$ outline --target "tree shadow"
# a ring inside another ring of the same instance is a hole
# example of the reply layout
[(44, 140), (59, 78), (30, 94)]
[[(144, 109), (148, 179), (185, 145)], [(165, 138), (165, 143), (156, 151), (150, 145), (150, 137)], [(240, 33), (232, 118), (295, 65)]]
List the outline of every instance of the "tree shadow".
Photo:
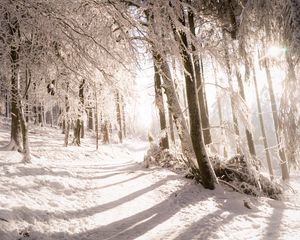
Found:
[[(52, 218), (61, 219), (72, 219), (88, 217), (108, 210), (116, 207), (132, 200), (142, 195), (159, 187), (169, 181), (178, 178), (172, 175), (165, 178), (147, 187), (132, 193), (117, 200), (107, 203), (93, 207), (80, 210), (70, 211), (58, 212), (60, 213), (46, 211), (36, 210), (30, 209), (25, 207), (21, 207), (13, 208), (11, 211), (5, 210), (0, 210), (0, 215), (4, 213), (3, 211), (6, 211), (4, 215), (8, 215), (12, 216), (21, 212), (25, 212), (27, 216), (32, 216), (33, 219), (26, 219), (26, 221), (32, 221), (36, 218), (40, 220), (43, 219), (43, 221), (48, 221)], [(10, 214), (6, 213), (10, 212)]]
[(235, 214), (231, 213), (227, 216), (224, 218), (220, 216), (226, 211), (219, 209), (214, 212), (207, 215), (199, 220), (195, 222), (187, 229), (182, 233), (175, 238), (174, 240), (180, 240), (201, 239), (207, 239), (212, 236), (214, 236), (215, 232), (223, 225), (227, 224), (228, 223), (234, 218)]
[(9, 143), (9, 141), (5, 141), (4, 140), (0, 141), (0, 149), (3, 147), (8, 145)]
[(282, 222), (284, 209), (282, 208), (273, 208), (273, 210), (272, 214), (269, 218), (269, 222), (263, 238), (261, 239), (268, 239), (273, 240), (280, 239), (281, 226)]
[[(183, 185), (179, 190), (172, 194), (165, 200), (158, 204), (150, 208), (128, 217), (97, 228), (95, 229), (75, 234), (70, 234), (63, 232), (46, 235), (52, 239), (58, 239), (63, 236), (67, 239), (79, 240), (86, 239), (116, 240), (125, 239), (135, 239), (143, 235), (147, 232), (166, 221), (182, 209), (192, 204), (195, 204), (206, 199), (207, 195), (198, 194), (192, 198), (189, 198), (187, 202), (183, 199), (191, 192), (190, 183)], [(106, 210), (122, 203), (117, 200), (117, 202), (102, 205), (102, 206), (95, 209), (90, 209), (91, 213)], [(128, 195), (127, 197), (123, 198), (122, 202), (131, 200), (133, 196)], [(80, 213), (75, 215), (78, 217), (82, 217), (86, 215), (79, 212)], [(166, 180), (161, 180), (159, 184), (165, 183)], [(145, 189), (138, 195), (144, 194)], [(37, 236), (42, 233), (34, 232)]]
[(83, 192), (87, 191), (96, 190), (104, 189), (106, 188), (115, 186), (121, 184), (132, 181), (133, 180), (140, 178), (142, 176), (147, 175), (146, 173), (143, 173), (139, 174), (133, 177), (129, 178), (128, 179), (117, 182), (110, 184), (99, 187), (91, 188), (74, 188), (73, 187), (74, 191), (79, 191)]
[[(219, 209), (214, 212), (207, 215), (195, 222), (187, 229), (185, 231), (175, 238), (175, 240), (203, 239), (209, 239), (211, 236), (213, 239), (217, 239), (220, 237), (216, 235), (217, 230), (230, 223), (235, 217), (249, 214), (249, 209), (245, 208), (241, 205), (241, 206), (236, 205), (236, 207), (233, 206), (238, 203), (233, 199), (228, 198), (226, 201), (219, 202), (218, 207)], [(251, 213), (257, 212), (259, 210), (251, 209)]]

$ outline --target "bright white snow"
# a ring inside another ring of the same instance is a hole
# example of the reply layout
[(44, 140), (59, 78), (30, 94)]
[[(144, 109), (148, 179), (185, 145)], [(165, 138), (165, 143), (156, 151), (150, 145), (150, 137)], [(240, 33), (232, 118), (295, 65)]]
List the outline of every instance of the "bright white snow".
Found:
[[(84, 139), (81, 147), (72, 146), (67, 148), (63, 147), (63, 135), (57, 130), (46, 128), (37, 128), (30, 133), (30, 137), (33, 160), (31, 164), (24, 165), (21, 161), (21, 154), (14, 152), (0, 152), (0, 240), (47, 240), (51, 239), (104, 240), (141, 239), (147, 240), (168, 239), (184, 240), (199, 239), (268, 239), (272, 240), (281, 239), (300, 239), (300, 195), (290, 193), (285, 201), (276, 201), (265, 198), (256, 198), (245, 196), (221, 187), (214, 191), (206, 190), (192, 181), (165, 169), (155, 168), (145, 169), (142, 164), (143, 156), (148, 147), (148, 143), (135, 140), (127, 140), (124, 144), (100, 145), (99, 151), (94, 151), (95, 147), (92, 138)], [(0, 126), (0, 146), (4, 146), (9, 141), (9, 130)], [(296, 190), (300, 191), (300, 177), (294, 176), (291, 186)], [(250, 203), (251, 209), (244, 207), (243, 199)]]

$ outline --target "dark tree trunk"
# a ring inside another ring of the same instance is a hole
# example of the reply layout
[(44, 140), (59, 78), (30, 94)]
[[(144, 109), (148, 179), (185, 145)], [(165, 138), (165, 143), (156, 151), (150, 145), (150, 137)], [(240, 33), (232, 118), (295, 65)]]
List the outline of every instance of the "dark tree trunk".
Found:
[(109, 142), (109, 123), (106, 119), (102, 125), (102, 140), (104, 144), (108, 144)]
[(68, 145), (69, 139), (70, 123), (69, 110), (70, 108), (68, 94), (69, 83), (67, 82), (66, 90), (65, 103), (65, 114), (63, 123), (63, 127), (64, 131), (63, 131), (65, 135), (64, 142), (64, 146), (67, 147)]
[[(19, 48), (17, 47), (17, 43), (13, 43), (10, 50), (11, 68), (11, 141), (10, 146), (11, 150), (15, 150), (22, 151), (21, 142), (21, 137), (20, 114), (20, 109), (18, 105), (19, 99), (18, 101), (19, 95), (19, 82), (18, 78), (19, 70)], [(12, 22), (10, 22), (9, 29), (10, 36), (12, 37), (13, 41), (17, 42), (20, 37), (18, 19), (9, 19), (8, 15), (6, 15), (7, 21), (12, 20)]]
[(25, 119), (21, 98), (19, 86), (19, 47), (18, 45), (20, 37), (19, 23), (17, 18), (11, 19), (6, 13), (5, 17), (7, 21), (8, 19), (9, 25), (9, 32), (13, 42), (11, 45), (10, 53), (11, 67), (11, 106), (12, 110), (11, 112), (12, 116), (11, 127), (11, 137), (10, 150), (15, 150), (22, 151), (21, 142), (21, 135), (22, 133), (23, 147), (23, 155), (24, 153), (23, 162), (30, 162), (30, 154), (28, 138), (28, 132)]
[(186, 163), (196, 174), (198, 166), (197, 161), (195, 161), (195, 157), (193, 148), (191, 140), (186, 123), (185, 119), (181, 110), (180, 106), (174, 86), (172, 79), (171, 73), (167, 62), (157, 54), (159, 60), (158, 63), (159, 64), (158, 68), (161, 69), (163, 78), (163, 85), (168, 101), (168, 106), (169, 110), (172, 114), (174, 121), (176, 128), (177, 126), (178, 135), (181, 141), (182, 152), (187, 159)]
[(80, 122), (80, 138), (84, 138), (85, 133), (84, 122), (82, 119)]
[[(206, 105), (205, 88), (204, 84), (203, 72), (204, 70), (202, 64), (202, 58), (201, 61), (201, 69), (200, 66), (200, 62), (199, 55), (196, 51), (196, 47), (192, 44), (191, 49), (192, 47), (193, 55), (195, 76), (197, 91), (198, 99), (199, 103), (200, 113), (201, 122), (203, 131), (203, 135), (205, 144), (210, 144), (212, 141), (210, 131), (210, 127), (208, 114), (208, 110)], [(189, 27), (192, 34), (196, 37), (195, 30), (194, 15), (190, 10), (188, 14)]]
[[(191, 56), (187, 51), (189, 47), (187, 37), (184, 32), (180, 31), (180, 42), (181, 52), (183, 60), (184, 66), (184, 73), (186, 88), (187, 97), (189, 113), (190, 125), (190, 133), (192, 141), (193, 147), (197, 160), (201, 176), (202, 183), (205, 188), (214, 189), (215, 179), (212, 167), (210, 164), (206, 151), (203, 136), (198, 103), (199, 103), (197, 94), (196, 89), (196, 83), (193, 71), (193, 62)], [(186, 25), (184, 17), (180, 21), (184, 26)], [(193, 14), (190, 10), (188, 15), (193, 17)]]
[(25, 119), (28, 124), (29, 120), (29, 114), (30, 114), (29, 110), (29, 106), (28, 99), (29, 101), (28, 90), (30, 85), (31, 79), (31, 75), (30, 71), (26, 65), (25, 73), (26, 85), (25, 101), (26, 99), (25, 110)]
[(168, 119), (169, 117), (169, 121), (170, 137), (172, 142), (175, 143), (175, 138), (173, 122), (173, 117), (171, 112), (169, 110)]
[(94, 123), (93, 112), (92, 108), (89, 108), (88, 111), (88, 128), (91, 130), (95, 129), (94, 128)]
[(5, 100), (5, 117), (8, 118), (10, 114), (9, 99), (8, 95), (8, 91), (6, 91)]
[(11, 53), (12, 65), (11, 87), (11, 144), (12, 150), (15, 150), (22, 151), (21, 142), (21, 129), (19, 116), (20, 116), (19, 112), (18, 103), (18, 95), (19, 97), (18, 84), (19, 86), (17, 72), (18, 71), (17, 67), (18, 55), (17, 50), (13, 49), (12, 49)]
[(169, 148), (169, 144), (167, 132), (167, 127), (166, 120), (164, 103), (163, 99), (163, 95), (161, 85), (161, 77), (159, 73), (158, 65), (157, 60), (157, 55), (156, 57), (153, 53), (154, 65), (154, 75), (155, 95), (155, 99), (156, 105), (158, 109), (159, 113), (160, 125), (160, 127), (162, 134), (160, 141), (160, 147), (163, 149), (167, 149)]
[(77, 119), (75, 123), (74, 130), (74, 136), (73, 143), (77, 145), (78, 146), (80, 146), (81, 142), (80, 142), (81, 126), (81, 120), (79, 119)]
[[(247, 129), (246, 130), (246, 136), (249, 150), (250, 154), (254, 157), (256, 156), (256, 153), (255, 146), (252, 133)], [(244, 87), (240, 72), (237, 71), (236, 74), (237, 79), (239, 88), (239, 93), (243, 100), (246, 101), (244, 89)]]
[[(82, 82), (79, 87), (79, 95), (81, 106), (80, 110), (79, 111), (81, 112), (80, 117), (82, 117), (84, 109), (84, 91), (85, 83), (85, 79), (83, 79)], [(79, 132), (79, 138), (84, 138), (84, 121), (82, 120), (80, 120), (80, 124), (79, 124), (80, 129), (78, 130)]]

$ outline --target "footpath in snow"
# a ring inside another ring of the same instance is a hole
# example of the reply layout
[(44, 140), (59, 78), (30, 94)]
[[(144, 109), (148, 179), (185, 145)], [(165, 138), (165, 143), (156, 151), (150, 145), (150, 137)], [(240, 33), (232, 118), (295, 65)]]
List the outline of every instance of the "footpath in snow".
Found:
[[(148, 147), (147, 143), (131, 140), (123, 144), (101, 145), (98, 152), (94, 150), (94, 144), (91, 139), (84, 139), (81, 147), (72, 146), (67, 148), (62, 147), (63, 137), (58, 130), (42, 128), (30, 132), (30, 137), (33, 159), (31, 164), (21, 164), (21, 154), (14, 152), (0, 152), (0, 240), (120, 240), (127, 239), (162, 240), (173, 239), (177, 240), (208, 239), (268, 239), (272, 240), (281, 239), (300, 239), (300, 202), (299, 193), (289, 194), (289, 200), (277, 201), (265, 198), (255, 198), (246, 196), (221, 187), (214, 191), (206, 190), (192, 181), (165, 169), (157, 168), (144, 169), (142, 162), (144, 154)], [(4, 146), (9, 140), (9, 131), (0, 128), (0, 146)], [(290, 184), (294, 187), (295, 191), (300, 191), (299, 177), (295, 176)], [(243, 200), (247, 200), (250, 204), (251, 209), (245, 208)]]

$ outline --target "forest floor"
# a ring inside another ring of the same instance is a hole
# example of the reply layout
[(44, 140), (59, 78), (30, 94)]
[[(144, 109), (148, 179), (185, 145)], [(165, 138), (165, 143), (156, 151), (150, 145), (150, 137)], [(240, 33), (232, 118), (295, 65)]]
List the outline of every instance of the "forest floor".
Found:
[[(123, 144), (101, 145), (97, 152), (92, 138), (83, 139), (82, 146), (63, 147), (63, 136), (57, 129), (37, 128), (29, 132), (33, 159), (31, 165), (21, 163), (22, 156), (16, 152), (0, 151), (0, 240), (100, 240), (119, 240), (128, 239), (161, 240), (174, 239), (179, 240), (206, 239), (271, 239), (300, 239), (300, 175), (293, 175), (290, 184), (297, 193), (289, 192), (280, 202), (266, 198), (255, 198), (240, 194), (221, 186), (213, 191), (207, 190), (182, 176), (168, 170), (156, 167), (144, 168), (142, 161), (149, 144), (141, 141), (130, 139)], [(9, 142), (9, 129), (0, 125), (0, 148)], [(251, 209), (244, 207), (244, 200), (249, 202)]]

